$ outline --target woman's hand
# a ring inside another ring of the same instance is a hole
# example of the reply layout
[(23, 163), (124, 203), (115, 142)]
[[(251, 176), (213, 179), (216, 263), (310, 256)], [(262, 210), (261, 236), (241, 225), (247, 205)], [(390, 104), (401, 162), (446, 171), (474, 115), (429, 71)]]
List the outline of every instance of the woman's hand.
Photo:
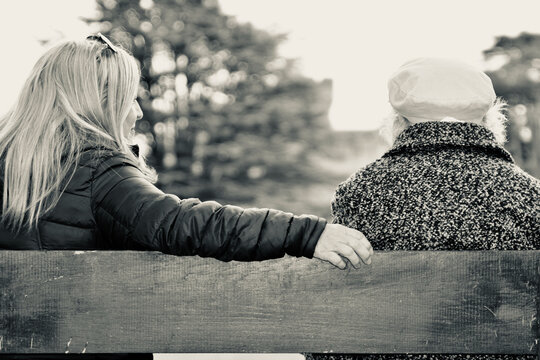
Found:
[(341, 269), (346, 269), (346, 264), (343, 258), (348, 259), (355, 268), (359, 265), (361, 260), (366, 264), (371, 264), (371, 257), (373, 254), (373, 249), (370, 243), (361, 232), (338, 224), (327, 224), (315, 248), (314, 257), (331, 263)]

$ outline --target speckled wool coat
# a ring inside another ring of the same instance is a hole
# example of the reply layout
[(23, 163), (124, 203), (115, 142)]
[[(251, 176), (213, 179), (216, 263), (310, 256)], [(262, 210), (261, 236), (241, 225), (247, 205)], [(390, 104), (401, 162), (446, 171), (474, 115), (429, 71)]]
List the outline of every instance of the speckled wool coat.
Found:
[[(335, 222), (363, 231), (375, 249), (411, 250), (444, 249), (540, 249), (540, 182), (527, 174), (515, 165), (509, 153), (496, 143), (493, 134), (482, 126), (469, 123), (453, 123), (432, 122), (415, 124), (401, 134), (392, 148), (380, 159), (360, 170), (338, 187), (332, 207)], [(312, 354), (306, 359), (325, 360), (502, 360), (536, 360), (536, 355), (452, 355), (420, 354), (366, 355)]]
[(374, 249), (406, 250), (515, 249), (540, 249), (540, 182), (515, 165), (510, 154), (497, 144), (492, 133), (485, 127), (470, 123), (427, 122), (413, 125), (400, 135), (392, 148), (380, 159), (360, 170), (338, 187), (332, 206), (334, 221), (362, 231), (371, 242)]

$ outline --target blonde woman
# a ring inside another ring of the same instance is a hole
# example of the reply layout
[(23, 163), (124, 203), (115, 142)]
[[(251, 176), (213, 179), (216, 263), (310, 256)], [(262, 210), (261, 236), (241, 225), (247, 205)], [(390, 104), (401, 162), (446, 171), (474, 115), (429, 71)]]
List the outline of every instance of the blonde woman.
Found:
[(2, 188), (2, 214), (0, 230), (0, 249), (123, 249), (156, 250), (171, 254), (211, 257), (225, 261), (234, 260), (246, 261), (270, 259), (287, 255), (319, 258), (345, 269), (347, 259), (355, 266), (361, 262), (370, 263), (372, 252), (371, 245), (360, 232), (339, 225), (327, 224), (325, 220), (311, 215), (298, 216), (270, 209), (244, 209), (233, 206), (224, 206), (212, 201), (202, 202), (197, 199), (182, 199), (162, 192), (153, 185), (154, 174), (130, 146), (130, 132), (142, 114), (136, 99), (140, 73), (136, 60), (125, 50), (112, 44), (105, 36), (99, 34), (81, 42), (65, 42), (47, 51), (37, 62), (14, 107), (0, 122), (0, 172)]

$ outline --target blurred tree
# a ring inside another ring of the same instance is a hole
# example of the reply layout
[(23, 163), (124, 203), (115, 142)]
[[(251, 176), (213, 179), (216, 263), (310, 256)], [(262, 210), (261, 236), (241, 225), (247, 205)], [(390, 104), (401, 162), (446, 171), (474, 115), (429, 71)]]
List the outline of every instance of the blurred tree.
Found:
[(191, 196), (212, 197), (221, 192), (225, 180), (248, 181), (265, 177), (274, 179), (305, 178), (311, 171), (309, 154), (317, 150), (329, 131), (327, 112), (330, 103), (329, 82), (316, 83), (296, 73), (293, 61), (278, 57), (277, 46), (286, 37), (257, 30), (250, 24), (240, 24), (232, 17), (222, 14), (216, 0), (97, 0), (99, 17), (86, 21), (98, 24), (102, 32), (133, 53), (141, 64), (142, 78), (139, 97), (145, 116), (138, 124), (138, 131), (143, 133), (152, 150), (149, 160), (158, 170), (167, 170), (174, 175), (174, 181), (187, 185)]
[(484, 51), (484, 55), (489, 65), (496, 69), (488, 73), (492, 80), (497, 94), (509, 102), (509, 111), (508, 142), (505, 146), (512, 154), (519, 165), (535, 177), (540, 178), (540, 35), (523, 33), (516, 37), (498, 37), (493, 47)]

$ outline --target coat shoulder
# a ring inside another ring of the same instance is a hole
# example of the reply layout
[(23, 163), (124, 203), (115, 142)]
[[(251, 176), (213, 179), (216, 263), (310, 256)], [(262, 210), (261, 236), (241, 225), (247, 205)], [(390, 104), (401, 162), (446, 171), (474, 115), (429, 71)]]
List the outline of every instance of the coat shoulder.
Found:
[(379, 182), (391, 169), (391, 163), (392, 159), (388, 158), (381, 158), (359, 169), (348, 178), (337, 186), (331, 205), (332, 214), (334, 223), (343, 223), (344, 219), (353, 217), (354, 209), (358, 207), (358, 201), (367, 197), (365, 195), (371, 191), (370, 186)]
[(334, 196), (335, 201), (336, 200), (341, 198), (356, 197), (355, 194), (361, 193), (365, 190), (364, 187), (375, 182), (379, 179), (384, 177), (388, 172), (392, 171), (391, 158), (381, 158), (359, 169), (345, 180), (337, 186)]
[(112, 150), (108, 149), (101, 149), (91, 148), (83, 151), (80, 156), (79, 163), (79, 167), (88, 167), (94, 169), (96, 169), (105, 165), (129, 164), (137, 167), (138, 165), (131, 159), (125, 154), (119, 151)]

